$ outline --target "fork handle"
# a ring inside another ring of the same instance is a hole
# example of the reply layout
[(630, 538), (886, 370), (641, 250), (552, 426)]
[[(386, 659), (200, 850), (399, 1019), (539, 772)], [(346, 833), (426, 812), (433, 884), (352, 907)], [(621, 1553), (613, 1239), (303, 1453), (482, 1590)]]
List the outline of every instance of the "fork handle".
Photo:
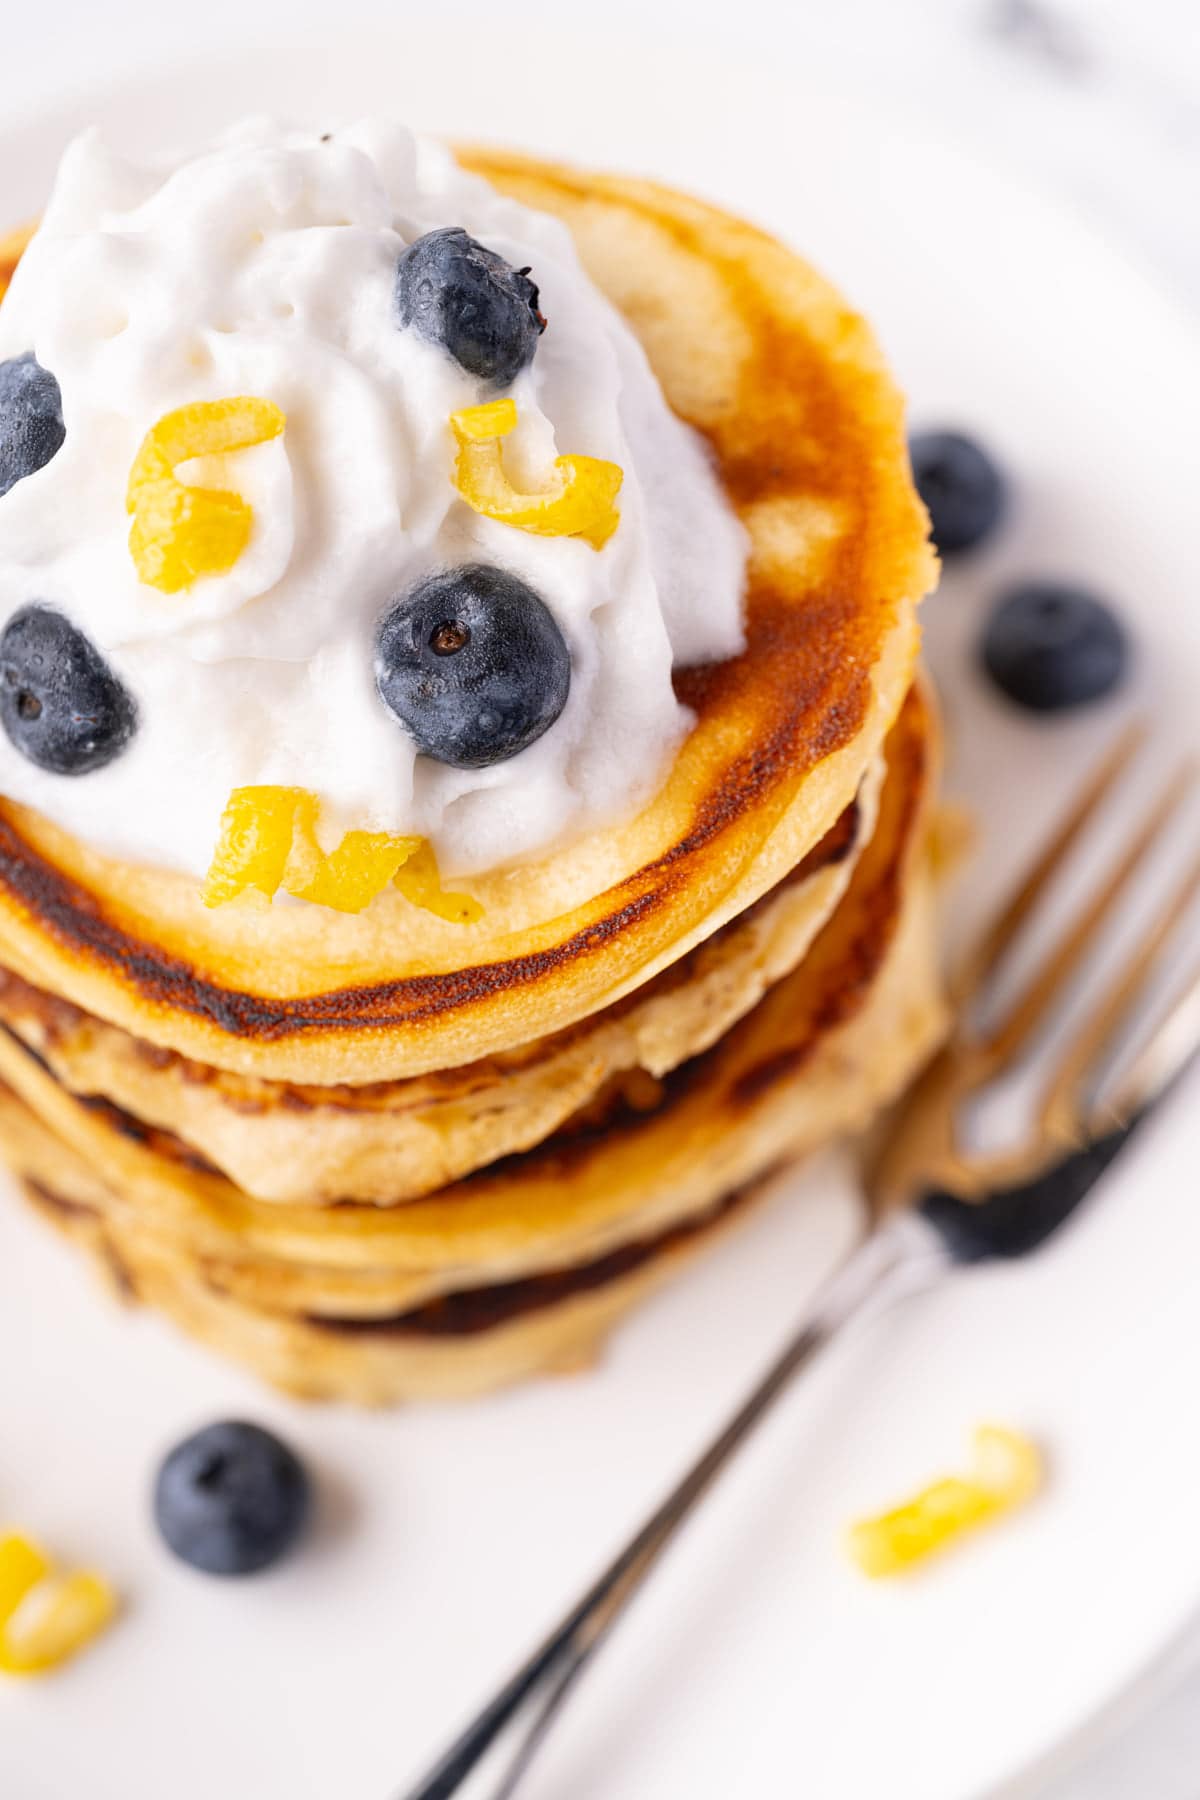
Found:
[(404, 1800), (452, 1800), (473, 1773), (485, 1774), (484, 1758), (495, 1749), (498, 1769), (491, 1800), (508, 1800), (588, 1661), (638, 1591), (679, 1528), (744, 1441), (792, 1381), (868, 1303), (879, 1298), (930, 1257), (943, 1266), (926, 1227), (909, 1215), (871, 1230), (820, 1289), (804, 1321), (722, 1429), (632, 1539), (420, 1782), (407, 1793)]

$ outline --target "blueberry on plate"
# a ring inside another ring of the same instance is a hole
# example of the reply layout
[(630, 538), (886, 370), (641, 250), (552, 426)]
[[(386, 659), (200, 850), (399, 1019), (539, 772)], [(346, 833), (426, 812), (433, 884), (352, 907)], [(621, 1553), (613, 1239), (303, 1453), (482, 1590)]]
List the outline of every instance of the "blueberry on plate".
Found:
[(1070, 585), (1042, 581), (1024, 583), (1009, 590), (997, 603), (986, 626), (981, 645), (982, 663), (997, 686), (1013, 701), (1030, 710), (1046, 712), (1062, 710), (1095, 701), (1116, 689), (1126, 672), (1130, 651), (1126, 630), (1109, 607), (1093, 596)]
[(122, 751), (135, 731), (137, 716), (133, 699), (87, 637), (62, 614), (42, 604), (31, 604), (13, 614), (0, 637), (0, 724), (14, 747), (31, 763), (54, 774), (81, 775), (105, 766)]
[(168, 1454), (157, 1476), (153, 1500), (155, 1522), (169, 1549), (182, 1561), (210, 1575), (239, 1576), (259, 1571), (276, 1562), (296, 1542), (310, 1510), (310, 1485), (306, 1471), (293, 1452), (271, 1433), (251, 1423), (231, 1421), (212, 1424), (182, 1441)]
[(434, 574), (394, 605), (382, 621), (376, 643), (375, 670), (377, 689), (387, 709), (406, 727), (421, 752), (457, 768), (482, 768), (512, 757), (539, 738), (559, 718), (568, 697), (571, 674), (570, 654), (557, 624), (542, 599), (520, 579), (498, 567), (479, 564)]
[(60, 386), (54, 376), (37, 362), (33, 354), (28, 353), (0, 363), (0, 498), (6, 494), (21, 480), (49, 463), (61, 447), (65, 437)]
[(1006, 485), (995, 464), (975, 440), (955, 431), (931, 431), (912, 435), (909, 445), (914, 481), (930, 516), (934, 544), (942, 555), (951, 555), (975, 547), (989, 534), (1001, 518), (1007, 499)]
[(411, 243), (400, 257), (396, 277), (396, 295), (401, 325), (413, 326), (425, 337), (443, 346), (467, 372), (500, 386), (508, 386), (532, 359), (546, 322), (538, 308), (538, 290), (527, 269), (517, 270), (458, 226), (433, 230)]

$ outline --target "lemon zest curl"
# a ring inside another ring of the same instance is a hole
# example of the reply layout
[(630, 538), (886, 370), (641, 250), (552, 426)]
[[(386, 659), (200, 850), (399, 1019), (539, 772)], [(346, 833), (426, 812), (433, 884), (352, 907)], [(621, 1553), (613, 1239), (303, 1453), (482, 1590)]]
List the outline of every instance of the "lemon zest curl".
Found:
[(455, 411), (449, 419), (458, 447), (454, 480), (461, 497), (479, 514), (537, 535), (581, 537), (599, 551), (614, 533), (621, 517), (615, 502), (623, 481), (623, 471), (614, 463), (586, 456), (568, 455), (556, 457), (546, 490), (525, 494), (513, 488), (502, 463), (501, 441), (518, 426), (517, 407), (510, 397)]
[(188, 588), (201, 577), (225, 573), (235, 565), (249, 541), (254, 516), (252, 507), (234, 491), (186, 486), (175, 473), (180, 464), (199, 457), (225, 455), (265, 443), (283, 434), (286, 416), (274, 403), (252, 395), (188, 404), (165, 415), (148, 432), (132, 465), (126, 495), (126, 510), (134, 517), (128, 544), (140, 581), (170, 595)]
[[(15, 1532), (0, 1538), (0, 1673), (25, 1676), (43, 1673), (66, 1661), (100, 1632), (116, 1613), (116, 1598), (110, 1586), (97, 1572), (83, 1570), (60, 1576), (46, 1553), (30, 1539)], [(38, 1603), (30, 1613), (23, 1604), (32, 1597)]]
[(474, 923), (483, 910), (469, 895), (449, 893), (442, 888), (433, 849), (419, 836), (353, 830), (345, 833), (333, 851), (322, 850), (316, 832), (320, 804), (315, 793), (300, 787), (261, 785), (233, 789), (224, 812), (219, 840), (201, 894), (206, 907), (221, 906), (252, 889), (271, 900), (281, 888), (294, 897), (346, 913), (360, 913), (392, 882), (413, 905), (455, 924)]
[(854, 1524), (847, 1535), (847, 1549), (852, 1559), (865, 1574), (878, 1578), (903, 1572), (972, 1531), (1012, 1511), (1032, 1497), (1043, 1483), (1042, 1459), (1036, 1445), (1021, 1434), (1004, 1426), (984, 1425), (973, 1436), (973, 1465), (969, 1476), (952, 1476), (936, 1481), (898, 1507)]

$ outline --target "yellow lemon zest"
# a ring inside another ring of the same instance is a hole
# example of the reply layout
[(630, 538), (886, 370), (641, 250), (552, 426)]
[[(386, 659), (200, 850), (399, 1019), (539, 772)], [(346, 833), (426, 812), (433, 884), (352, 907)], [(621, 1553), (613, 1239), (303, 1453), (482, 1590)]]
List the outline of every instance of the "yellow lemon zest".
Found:
[(18, 263), (36, 231), (36, 224), (28, 224), (0, 236), (0, 301), (4, 298)]
[(615, 463), (584, 456), (567, 455), (555, 458), (551, 484), (543, 492), (521, 493), (513, 488), (502, 466), (501, 440), (514, 430), (519, 418), (514, 400), (506, 398), (455, 411), (449, 420), (458, 445), (454, 482), (463, 499), (480, 514), (541, 536), (580, 536), (600, 550), (616, 529), (620, 515), (615, 503), (623, 480), (623, 472)]
[(467, 894), (443, 890), (434, 851), (427, 841), (418, 840), (420, 846), (405, 863), (396, 876), (394, 884), (410, 903), (450, 923), (465, 925), (477, 922), (483, 916), (483, 909), (479, 902)]
[[(101, 1576), (88, 1570), (58, 1577), (48, 1556), (29, 1539), (14, 1533), (0, 1539), (0, 1672), (23, 1675), (41, 1673), (63, 1662), (98, 1634), (116, 1613), (116, 1599), (111, 1589)], [(44, 1582), (48, 1584), (45, 1601), (28, 1620), (16, 1616), (24, 1601)]]
[[(483, 910), (469, 896), (442, 891), (432, 850), (421, 837), (355, 830), (345, 833), (335, 850), (323, 851), (316, 836), (319, 807), (317, 796), (304, 788), (280, 786), (252, 786), (233, 790), (223, 814), (221, 832), (201, 895), (205, 906), (221, 906), (253, 888), (270, 900), (281, 889), (294, 897), (347, 913), (360, 913), (393, 881), (411, 903), (455, 923), (474, 923)], [(406, 881), (410, 862), (415, 873)]]
[(345, 833), (335, 851), (322, 852), (313, 838), (289, 866), (283, 880), (284, 889), (295, 897), (347, 913), (360, 913), (394, 878), (404, 862), (419, 848), (421, 838), (355, 830)]
[(460, 444), (493, 442), (511, 433), (518, 423), (518, 414), (515, 402), (510, 396), (459, 410), (451, 415), (451, 425)]
[(252, 395), (186, 405), (165, 415), (147, 434), (134, 461), (128, 482), (126, 506), (133, 519), (128, 544), (140, 581), (169, 594), (189, 588), (201, 576), (224, 573), (233, 567), (247, 545), (253, 522), (253, 509), (236, 492), (185, 486), (175, 474), (179, 464), (198, 457), (230, 454), (271, 440), (282, 434), (287, 419), (279, 406)]
[(276, 893), (284, 877), (300, 817), (307, 812), (315, 822), (316, 800), (307, 790), (297, 787), (262, 785), (233, 789), (222, 817), (220, 835), (202, 892), (205, 906), (218, 907), (253, 887), (270, 899)]
[(948, 1477), (934, 1482), (905, 1503), (881, 1515), (858, 1522), (848, 1531), (848, 1552), (863, 1572), (872, 1577), (884, 1577), (904, 1571), (971, 1531), (1013, 1510), (1037, 1493), (1043, 1478), (1042, 1458), (1036, 1446), (1024, 1436), (1007, 1428), (987, 1424), (977, 1429), (972, 1440), (973, 1466), (969, 1477)]

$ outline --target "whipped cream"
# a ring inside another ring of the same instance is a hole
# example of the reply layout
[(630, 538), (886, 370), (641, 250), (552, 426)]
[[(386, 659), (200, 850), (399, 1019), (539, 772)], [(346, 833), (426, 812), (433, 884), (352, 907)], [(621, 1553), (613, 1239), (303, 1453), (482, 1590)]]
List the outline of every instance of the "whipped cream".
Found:
[[(0, 498), (0, 625), (30, 602), (56, 607), (90, 637), (136, 700), (140, 725), (127, 750), (103, 770), (68, 778), (34, 768), (0, 735), (0, 788), (106, 852), (202, 875), (231, 789), (260, 782), (304, 786), (322, 797), (322, 838), (353, 828), (421, 833), (431, 839), (445, 875), (468, 874), (528, 856), (636, 809), (654, 794), (689, 723), (672, 692), (671, 666), (724, 658), (741, 648), (745, 541), (699, 440), (671, 413), (634, 335), (586, 276), (562, 224), (504, 197), (456, 164), (446, 149), (390, 123), (365, 122), (325, 137), (254, 120), (200, 155), (148, 167), (116, 157), (93, 132), (68, 148), (45, 217), (0, 308), (0, 359), (32, 351), (60, 383), (67, 439), (55, 459)], [(550, 325), (511, 390), (521, 422), (504, 450), (515, 479), (537, 487), (560, 452), (610, 459), (624, 470), (619, 529), (601, 552), (579, 539), (538, 537), (474, 513), (456, 493), (450, 413), (492, 397), (441, 348), (397, 322), (393, 285), (400, 251), (418, 235), (457, 224), (517, 267), (530, 266)], [(572, 656), (571, 694), (558, 722), (521, 754), (482, 770), (457, 770), (423, 756), (377, 697), (372, 671), (376, 626), (390, 605), (430, 571), (482, 560), (508, 568), (535, 589), (553, 612)], [(287, 414), (283, 436), (228, 458), (183, 465), (185, 482), (235, 489), (254, 509), (250, 542), (233, 568), (171, 595), (140, 584), (129, 551), (125, 484), (141, 442), (159, 418), (182, 404), (242, 395), (269, 398)]]

